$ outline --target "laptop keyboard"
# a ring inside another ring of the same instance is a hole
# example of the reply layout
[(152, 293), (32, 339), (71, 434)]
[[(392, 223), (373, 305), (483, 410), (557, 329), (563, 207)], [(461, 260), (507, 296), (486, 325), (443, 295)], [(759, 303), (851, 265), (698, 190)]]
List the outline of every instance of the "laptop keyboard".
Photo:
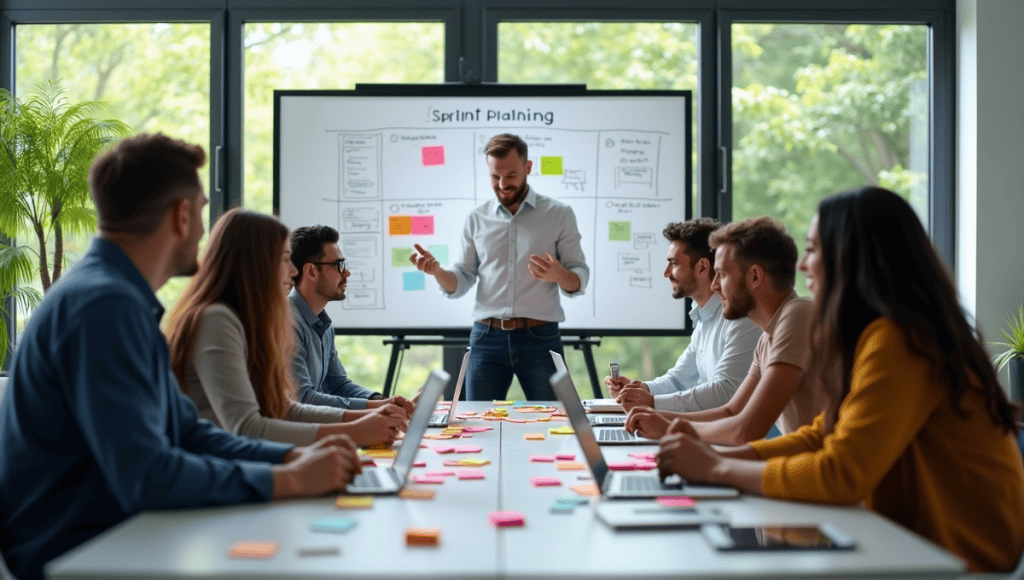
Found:
[(616, 424), (620, 425), (624, 423), (625, 417), (621, 416), (598, 416), (590, 415), (589, 417), (591, 424)]
[(664, 487), (659, 479), (655, 477), (639, 475), (620, 475), (621, 489), (626, 492), (637, 492), (654, 491), (664, 489)]
[(353, 480), (353, 485), (362, 488), (377, 488), (381, 487), (378, 475), (376, 471), (367, 470), (355, 476)]
[(447, 419), (448, 413), (447, 412), (443, 413), (434, 413), (431, 417), (429, 423), (433, 424), (445, 422)]
[(598, 431), (598, 441), (627, 441), (635, 439), (635, 437), (627, 432), (623, 429), (603, 429)]

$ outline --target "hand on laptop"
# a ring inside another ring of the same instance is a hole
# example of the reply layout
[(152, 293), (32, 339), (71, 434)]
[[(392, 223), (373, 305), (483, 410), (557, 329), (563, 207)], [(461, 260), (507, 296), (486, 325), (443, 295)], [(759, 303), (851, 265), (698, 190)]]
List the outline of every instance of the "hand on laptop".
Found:
[(336, 428), (335, 432), (347, 434), (352, 437), (356, 444), (362, 447), (377, 445), (391, 445), (396, 439), (400, 431), (406, 429), (407, 421), (404, 415), (404, 411), (392, 405), (375, 409), (369, 414), (348, 422), (322, 426)]
[(717, 483), (713, 477), (714, 471), (724, 459), (707, 444), (701, 441), (692, 426), (684, 419), (675, 419), (670, 426), (667, 434), (660, 442), (661, 448), (654, 457), (662, 480), (674, 473), (689, 482), (700, 483)]
[(410, 418), (415, 407), (415, 403), (399, 395), (388, 398), (367, 401), (367, 409), (374, 409), (389, 406), (394, 406), (402, 409), (405, 413), (406, 419)]
[(647, 391), (641, 388), (629, 386), (634, 383), (631, 383), (623, 388), (617, 398), (617, 402), (622, 405), (623, 409), (628, 412), (634, 407), (639, 406), (644, 406), (653, 407), (654, 403), (654, 396)]
[(670, 423), (668, 419), (663, 416), (654, 409), (648, 406), (639, 405), (641, 406), (634, 406), (629, 412), (625, 421), (624, 426), (629, 433), (636, 434), (649, 439), (659, 439), (667, 434)]
[(329, 435), (306, 447), (296, 447), (287, 452), (282, 463), (272, 468), (274, 498), (317, 496), (342, 490), (361, 470), (361, 464), (357, 454), (357, 448), (352, 439), (346, 435)]

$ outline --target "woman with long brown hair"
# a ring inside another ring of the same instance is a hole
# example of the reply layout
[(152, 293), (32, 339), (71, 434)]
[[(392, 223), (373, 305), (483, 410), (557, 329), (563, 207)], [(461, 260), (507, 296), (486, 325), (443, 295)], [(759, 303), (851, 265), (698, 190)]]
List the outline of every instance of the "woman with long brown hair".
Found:
[(201, 416), (238, 435), (304, 445), (333, 434), (349, 434), (358, 445), (391, 444), (405, 424), (405, 411), (393, 405), (364, 412), (298, 403), (290, 368), (294, 339), (287, 299), (295, 269), (290, 260), (289, 229), (274, 217), (238, 208), (226, 212), (215, 224), (199, 270), (169, 316), (168, 329), (172, 366), (183, 391), (194, 400)]
[(677, 473), (690, 480), (736, 486), (748, 492), (786, 499), (838, 504), (861, 503), (963, 557), (973, 571), (1007, 571), (1013, 569), (1024, 548), (1024, 468), (1016, 440), (1018, 409), (1007, 399), (981, 341), (959, 305), (956, 289), (909, 203), (895, 194), (879, 187), (864, 187), (825, 198), (811, 223), (806, 251), (799, 268), (806, 273), (816, 310), (811, 342), (814, 356), (811, 371), (831, 382), (831, 406), (811, 424), (789, 435), (719, 452), (699, 441), (688, 423), (674, 422), (657, 457), (662, 474)]

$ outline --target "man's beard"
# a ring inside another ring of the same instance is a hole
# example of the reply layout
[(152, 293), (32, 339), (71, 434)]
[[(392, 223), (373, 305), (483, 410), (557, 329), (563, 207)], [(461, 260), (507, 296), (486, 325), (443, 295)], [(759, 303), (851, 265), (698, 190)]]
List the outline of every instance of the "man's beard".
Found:
[(736, 320), (747, 316), (755, 307), (756, 303), (744, 280), (734, 295), (727, 298), (725, 307), (722, 314), (723, 318), (730, 320)]

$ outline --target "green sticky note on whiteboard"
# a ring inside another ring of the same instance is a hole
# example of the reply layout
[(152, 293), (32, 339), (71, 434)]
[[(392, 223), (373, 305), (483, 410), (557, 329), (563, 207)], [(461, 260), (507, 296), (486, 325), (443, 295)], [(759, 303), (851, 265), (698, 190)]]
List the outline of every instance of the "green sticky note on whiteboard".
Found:
[(394, 247), (392, 250), (392, 267), (398, 268), (407, 267), (415, 267), (410, 260), (414, 248), (409, 247)]
[(447, 266), (449, 258), (448, 245), (430, 245), (427, 249), (442, 266)]
[(541, 175), (563, 175), (563, 164), (562, 166), (563, 158), (560, 156), (541, 156)]
[(609, 221), (609, 241), (621, 241), (628, 242), (631, 238), (631, 222), (627, 221)]

